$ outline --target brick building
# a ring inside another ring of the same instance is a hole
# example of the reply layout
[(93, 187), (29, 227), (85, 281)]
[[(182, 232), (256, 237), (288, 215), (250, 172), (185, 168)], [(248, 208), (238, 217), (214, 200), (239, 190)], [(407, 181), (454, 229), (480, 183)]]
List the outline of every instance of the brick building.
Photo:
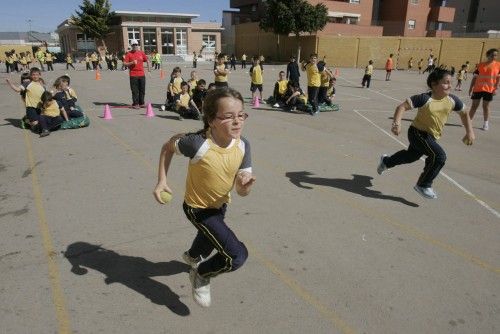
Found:
[[(193, 18), (198, 18), (197, 14), (128, 11), (115, 11), (116, 18), (111, 27), (111, 33), (104, 39), (109, 52), (118, 52), (127, 50), (132, 39), (138, 40), (141, 47), (146, 53), (156, 50), (161, 54), (182, 56), (191, 55), (194, 51), (198, 52), (203, 48), (202, 55), (209, 56), (216, 52), (220, 52), (221, 44), (221, 32), (223, 28), (217, 23), (204, 23), (192, 22)], [(102, 43), (86, 36), (78, 27), (71, 24), (71, 20), (67, 19), (56, 28), (60, 38), (61, 48), (64, 53), (70, 52), (80, 54), (95, 50)]]

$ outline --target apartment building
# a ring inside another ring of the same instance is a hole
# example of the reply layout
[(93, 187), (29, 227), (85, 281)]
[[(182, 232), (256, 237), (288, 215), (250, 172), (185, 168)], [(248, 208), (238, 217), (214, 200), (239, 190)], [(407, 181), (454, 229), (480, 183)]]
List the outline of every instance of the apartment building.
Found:
[[(307, 1), (313, 5), (320, 3), (326, 4), (328, 11), (329, 21), (325, 27), (318, 35), (357, 36), (361, 35), (366, 36), (381, 36), (383, 31), (381, 26), (372, 25), (373, 0), (331, 0), (327, 1), (313, 0)], [(230, 0), (230, 7), (234, 9), (239, 9), (239, 12), (232, 12), (233, 17), (232, 21), (236, 24), (251, 22), (258, 22), (265, 15), (266, 7), (266, 0)]]

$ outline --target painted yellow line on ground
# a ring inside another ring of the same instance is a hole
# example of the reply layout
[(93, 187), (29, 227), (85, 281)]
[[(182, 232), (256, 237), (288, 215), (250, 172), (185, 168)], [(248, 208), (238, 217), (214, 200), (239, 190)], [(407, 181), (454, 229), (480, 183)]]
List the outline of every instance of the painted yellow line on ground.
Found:
[(106, 127), (101, 124), (102, 120), (94, 115), (90, 115), (93, 120), (95, 125), (96, 124), (110, 136), (114, 139), (115, 139), (117, 143), (124, 147), (127, 151), (132, 152), (135, 157), (141, 161), (149, 168), (154, 171), (155, 166), (150, 162), (152, 161), (147, 160), (145, 156), (128, 144), (110, 129)]
[(265, 257), (247, 242), (246, 243), (248, 248), (251, 254), (252, 254), (267, 268), (274, 274), (296, 294), (322, 314), (322, 315), (328, 319), (344, 334), (352, 334), (357, 333), (333, 311), (319, 300), (308, 292), (298, 283), (291, 277), (281, 270), (272, 262)]
[[(286, 285), (299, 297), (307, 303), (315, 308), (323, 316), (333, 323), (343, 334), (355, 334), (356, 332), (351, 328), (333, 311), (325, 305), (318, 299), (309, 293), (294, 280), (282, 271), (272, 262), (266, 258), (252, 247), (248, 246), (250, 251), (260, 263), (278, 277), (278, 279)], [(152, 169), (154, 168), (151, 162), (146, 159), (143, 155), (128, 144), (110, 129), (99, 123), (101, 120), (96, 117), (91, 117), (97, 122), (98, 126), (114, 139), (115, 139), (117, 143), (125, 148), (127, 152), (132, 152), (134, 157), (138, 158), (143, 163), (147, 166)]]
[(28, 131), (24, 131), (24, 135), (28, 159), (31, 175), (34, 198), (39, 220), (39, 227), (42, 237), (43, 246), (47, 260), (49, 278), (51, 286), (53, 303), (54, 303), (58, 325), (58, 333), (63, 334), (67, 334), (72, 333), (70, 322), (70, 318), (66, 308), (65, 300), (61, 285), (59, 269), (56, 259), (57, 259), (51, 236), (46, 218), (45, 210), (43, 206), (42, 193), (37, 174), (36, 165), (35, 165), (32, 146)]

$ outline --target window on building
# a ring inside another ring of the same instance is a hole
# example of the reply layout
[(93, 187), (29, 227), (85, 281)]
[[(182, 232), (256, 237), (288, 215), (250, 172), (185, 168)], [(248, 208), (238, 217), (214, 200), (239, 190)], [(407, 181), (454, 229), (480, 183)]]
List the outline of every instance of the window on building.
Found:
[(415, 30), (416, 21), (414, 20), (409, 20), (408, 23), (408, 28), (413, 30), (414, 28)]
[(87, 52), (96, 50), (95, 39), (87, 37), (86, 34), (81, 33), (77, 33), (77, 50)]
[(162, 49), (162, 54), (174, 54), (173, 33), (173, 29), (162, 29), (161, 32), (162, 39), (161, 43)]
[(349, 0), (349, 3), (354, 3), (359, 4), (360, 2), (360, 0)]
[(202, 45), (204, 48), (204, 52), (209, 53), (214, 53), (216, 50), (216, 36), (214, 35), (202, 35)]
[(176, 54), (179, 55), (186, 55), (187, 53), (187, 29), (185, 28), (176, 28)]
[(410, 0), (410, 4), (417, 5), (419, 2), (419, 0)]
[(143, 31), (144, 42), (143, 49), (146, 52), (152, 52), (152, 51), (157, 49), (156, 30), (155, 28), (144, 28)]
[(128, 41), (127, 45), (129, 46), (131, 45), (131, 41), (135, 39), (136, 40), (140, 43), (138, 44), (141, 45), (140, 34), (140, 29), (138, 28), (128, 28)]

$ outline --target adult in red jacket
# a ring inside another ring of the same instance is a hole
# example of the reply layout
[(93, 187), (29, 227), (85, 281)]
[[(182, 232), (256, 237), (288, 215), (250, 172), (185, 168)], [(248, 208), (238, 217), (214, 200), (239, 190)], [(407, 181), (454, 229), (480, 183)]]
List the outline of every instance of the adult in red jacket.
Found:
[(136, 109), (144, 107), (145, 103), (144, 101), (146, 80), (145, 75), (143, 63), (146, 62), (148, 72), (150, 72), (150, 68), (148, 58), (144, 52), (139, 49), (139, 44), (137, 40), (132, 40), (131, 43), (132, 50), (126, 53), (123, 64), (129, 68), (130, 83), (130, 87), (132, 92), (132, 101), (133, 99), (132, 107)]

